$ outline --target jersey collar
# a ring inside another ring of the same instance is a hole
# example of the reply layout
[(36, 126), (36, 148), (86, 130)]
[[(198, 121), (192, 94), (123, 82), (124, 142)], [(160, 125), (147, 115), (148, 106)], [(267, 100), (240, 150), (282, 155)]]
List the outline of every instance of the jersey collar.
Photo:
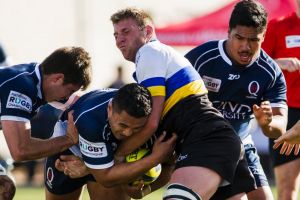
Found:
[(38, 90), (37, 94), (40, 99), (43, 99), (42, 92), (42, 78), (41, 73), (40, 64), (37, 64), (35, 68), (35, 73), (38, 80), (38, 82), (36, 86), (37, 88), (37, 92)]
[[(219, 47), (220, 54), (223, 60), (231, 66), (233, 66), (232, 62), (228, 56), (227, 55), (224, 48), (225, 46), (225, 41), (227, 40), (219, 40), (218, 45), (218, 49)], [(259, 52), (257, 57), (252, 59), (252, 61), (246, 66), (244, 67), (246, 68), (250, 67), (258, 58), (261, 52), (261, 49), (260, 52)]]

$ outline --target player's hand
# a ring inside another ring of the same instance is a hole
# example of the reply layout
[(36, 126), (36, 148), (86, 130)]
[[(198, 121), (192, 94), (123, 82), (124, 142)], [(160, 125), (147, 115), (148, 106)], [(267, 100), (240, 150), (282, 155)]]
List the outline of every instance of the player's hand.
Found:
[(298, 59), (294, 57), (290, 57), (288, 58), (284, 58), (276, 59), (276, 61), (279, 65), (281, 69), (286, 70), (289, 72), (293, 72), (298, 71), (300, 72), (300, 63), (299, 59)]
[(114, 160), (116, 164), (121, 163), (123, 163), (125, 160), (125, 156), (120, 156), (115, 154), (114, 156)]
[(14, 182), (6, 175), (0, 175), (0, 200), (9, 200), (13, 199), (13, 198), (15, 194), (16, 188)]
[(170, 155), (172, 155), (174, 150), (177, 138), (177, 135), (174, 133), (172, 133), (172, 136), (166, 140), (165, 141), (166, 134), (165, 130), (155, 142), (152, 151), (151, 156), (155, 156), (157, 159), (159, 163), (163, 163)]
[(282, 143), (282, 146), (280, 152), (282, 154), (289, 155), (292, 151), (294, 148), (294, 155), (296, 155), (299, 153), (300, 145), (300, 121), (298, 121), (295, 125), (284, 134), (275, 140), (274, 143), (275, 143), (273, 147), (275, 149), (279, 147)]
[(78, 143), (79, 137), (77, 129), (75, 125), (73, 117), (73, 112), (75, 111), (72, 111), (68, 112), (68, 121), (67, 132), (66, 136), (69, 141), (70, 141), (72, 145), (74, 145)]
[(131, 185), (127, 184), (128, 185), (123, 185), (123, 190), (132, 198), (137, 199), (141, 199), (145, 196), (151, 193), (151, 186), (149, 185), (144, 185), (143, 181), (140, 181), (139, 183), (135, 185)]
[(74, 155), (61, 155), (59, 160), (58, 158), (55, 163), (55, 167), (66, 175), (71, 177), (72, 178), (79, 178), (85, 176), (89, 174), (88, 170), (83, 161), (78, 157)]
[(268, 126), (272, 121), (273, 116), (272, 109), (272, 108), (269, 101), (264, 101), (262, 102), (261, 102), (260, 106), (259, 106), (255, 104), (253, 106), (253, 112), (255, 117), (257, 121), (260, 126), (261, 127)]

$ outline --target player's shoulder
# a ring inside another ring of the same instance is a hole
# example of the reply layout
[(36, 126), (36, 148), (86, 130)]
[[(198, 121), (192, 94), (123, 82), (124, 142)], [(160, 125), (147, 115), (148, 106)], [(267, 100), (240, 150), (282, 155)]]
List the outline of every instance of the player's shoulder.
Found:
[(89, 92), (82, 96), (71, 106), (69, 110), (74, 110), (74, 119), (79, 125), (84, 127), (89, 126), (93, 123), (93, 126), (98, 124), (97, 121), (101, 121), (106, 120), (107, 114), (107, 107), (109, 102), (113, 97), (116, 94), (117, 90), (115, 89), (100, 89), (98, 90), (94, 90)]
[(170, 48), (169, 46), (164, 44), (157, 40), (153, 40), (146, 43), (146, 44), (142, 46), (138, 52), (139, 53), (143, 55), (147, 55), (149, 56), (153, 55), (157, 56), (159, 55), (163, 55), (163, 53), (171, 50), (171, 46)]
[(263, 69), (268, 71), (268, 73), (271, 73), (275, 75), (283, 72), (281, 70), (280, 68), (276, 62), (262, 49), (261, 50), (260, 55), (258, 61), (258, 65), (263, 68)]
[(35, 78), (35, 65), (36, 64), (33, 63), (29, 64), (23, 64), (17, 65), (10, 67), (1, 68), (0, 71), (2, 75), (0, 79), (0, 87), (3, 89), (13, 90), (25, 93), (29, 95), (31, 95), (36, 94), (37, 88), (36, 82), (37, 83), (38, 81), (36, 76)]
[(215, 41), (210, 41), (202, 44), (189, 51), (185, 56), (193, 65), (195, 64), (197, 60), (202, 59), (207, 60), (211, 57), (214, 57), (219, 55), (220, 53), (219, 46), (222, 41), (214, 40)]
[(188, 53), (184, 56), (189, 57), (196, 54), (197, 55), (202, 54), (216, 50), (218, 52), (219, 41), (213, 40), (215, 41), (210, 41), (202, 44), (194, 48), (188, 52)]
[(296, 23), (297, 20), (298, 22), (298, 17), (297, 17), (295, 12), (292, 13), (287, 15), (272, 19), (269, 21), (268, 26), (276, 28), (276, 30), (277, 30), (282, 27), (286, 27), (290, 25), (290, 23)]
[(77, 115), (80, 115), (80, 113), (86, 113), (95, 109), (98, 109), (107, 106), (108, 102), (111, 100), (118, 90), (116, 89), (108, 88), (104, 88), (106, 89), (99, 89), (91, 91), (83, 95), (72, 105), (70, 109), (74, 109), (75, 110)]

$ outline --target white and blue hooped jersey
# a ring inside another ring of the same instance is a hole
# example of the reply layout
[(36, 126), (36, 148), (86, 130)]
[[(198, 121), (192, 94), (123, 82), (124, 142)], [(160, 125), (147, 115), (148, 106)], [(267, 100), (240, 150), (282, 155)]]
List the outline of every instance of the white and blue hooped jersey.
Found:
[(41, 85), (42, 80), (39, 65), (36, 63), (32, 63), (28, 64), (24, 64), (8, 67), (0, 67), (0, 120), (7, 120), (27, 122), (33, 117), (40, 106), (46, 103), (43, 99)]
[(233, 126), (241, 138), (242, 139), (246, 138), (249, 134), (251, 126), (248, 125), (253, 116), (252, 106), (255, 104), (259, 105), (262, 101), (266, 100), (270, 101), (272, 107), (278, 107), (287, 108), (286, 103), (286, 86), (284, 77), (279, 67), (262, 49), (259, 56), (259, 57), (247, 66), (242, 67), (234, 65), (226, 54), (225, 49), (225, 40), (208, 42), (195, 48), (189, 52), (185, 56), (192, 64), (199, 73), (203, 80), (209, 92), (208, 95), (213, 104)]
[(114, 152), (116, 149), (119, 141), (114, 137), (112, 133), (108, 122), (107, 109), (108, 104), (117, 91), (116, 89), (108, 89), (104, 90), (98, 90), (92, 91), (86, 94), (81, 97), (67, 110), (63, 114), (60, 120), (56, 124), (54, 128), (54, 133), (52, 137), (55, 137), (66, 134), (68, 111), (74, 110), (74, 121), (79, 134), (79, 145), (71, 147), (70, 149), (76, 156), (81, 156), (86, 165), (90, 168), (97, 169), (103, 169), (108, 168), (114, 165)]
[(152, 40), (140, 48), (137, 53), (135, 62), (136, 66), (136, 71), (133, 76), (137, 82), (145, 87), (150, 91), (152, 96), (165, 96), (165, 103), (162, 115), (163, 116), (180, 100), (192, 94), (206, 94), (207, 90), (201, 78), (197, 72), (192, 66), (190, 62), (170, 47), (161, 43), (157, 40)]

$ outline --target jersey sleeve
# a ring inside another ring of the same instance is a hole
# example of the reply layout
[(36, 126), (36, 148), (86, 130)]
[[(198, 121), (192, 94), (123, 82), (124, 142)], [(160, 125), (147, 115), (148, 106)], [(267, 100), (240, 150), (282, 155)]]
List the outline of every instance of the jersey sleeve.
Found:
[(142, 49), (142, 51), (138, 53), (137, 58), (138, 56), (138, 59), (136, 63), (136, 74), (137, 82), (147, 88), (150, 92), (152, 96), (166, 96), (166, 78), (167, 66), (163, 63), (165, 62), (164, 58), (160, 52), (149, 48), (147, 49)]
[(201, 46), (199, 46), (189, 51), (185, 56), (189, 61), (192, 65), (193, 66), (195, 67), (196, 61), (199, 56), (199, 54), (201, 50)]
[(103, 169), (108, 168), (114, 165), (114, 155), (113, 148), (111, 143), (107, 142), (103, 135), (105, 131), (105, 125), (97, 120), (100, 120), (95, 118), (91, 115), (82, 115), (78, 121), (74, 120), (79, 134), (79, 145), (82, 158), (86, 166), (93, 169)]
[(269, 100), (271, 104), (272, 107), (278, 107), (287, 108), (286, 101), (286, 83), (283, 74), (278, 67), (276, 71), (276, 76), (274, 84), (269, 88), (264, 96), (265, 98), (265, 100)]

